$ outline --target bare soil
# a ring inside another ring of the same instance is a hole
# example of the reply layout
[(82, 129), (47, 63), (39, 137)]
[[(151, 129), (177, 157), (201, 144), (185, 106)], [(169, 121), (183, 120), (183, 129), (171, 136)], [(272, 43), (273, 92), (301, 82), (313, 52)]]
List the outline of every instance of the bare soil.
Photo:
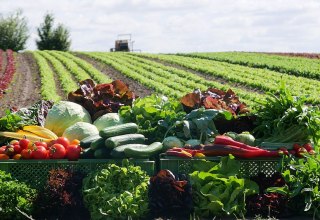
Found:
[(134, 91), (136, 95), (140, 97), (144, 97), (152, 94), (154, 91), (140, 84), (131, 78), (128, 77), (119, 72), (113, 68), (107, 65), (93, 59), (82, 54), (76, 53), (73, 54), (77, 56), (82, 59), (83, 59), (91, 64), (97, 69), (101, 72), (105, 74), (113, 80), (120, 80), (127, 84), (129, 86), (130, 90)]
[(11, 108), (18, 108), (27, 107), (31, 105), (37, 101), (41, 99), (40, 90), (40, 86), (41, 86), (39, 74), (37, 70), (37, 66), (32, 56), (32, 54), (28, 53), (16, 53), (15, 59), (15, 63), (16, 71), (12, 82), (6, 92), (0, 100), (0, 116), (3, 116), (5, 114), (5, 110)]

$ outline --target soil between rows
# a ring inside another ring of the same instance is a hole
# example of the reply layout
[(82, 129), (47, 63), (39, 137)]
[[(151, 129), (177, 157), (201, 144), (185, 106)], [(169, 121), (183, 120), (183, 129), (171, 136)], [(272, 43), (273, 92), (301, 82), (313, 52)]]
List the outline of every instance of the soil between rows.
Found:
[(15, 64), (16, 70), (13, 79), (8, 88), (2, 98), (0, 98), (0, 117), (5, 115), (5, 110), (11, 108), (20, 108), (29, 106), (33, 104), (37, 101), (41, 99), (40, 90), (41, 83), (39, 74), (37, 70), (37, 66), (33, 58), (31, 53), (15, 53)]
[(95, 68), (109, 77), (113, 80), (119, 79), (128, 85), (130, 90), (140, 97), (143, 97), (151, 95), (154, 91), (140, 84), (136, 81), (124, 75), (118, 71), (111, 67), (98, 61), (94, 60), (94, 59), (82, 54), (78, 53), (74, 53), (76, 56), (86, 61), (95, 67)]

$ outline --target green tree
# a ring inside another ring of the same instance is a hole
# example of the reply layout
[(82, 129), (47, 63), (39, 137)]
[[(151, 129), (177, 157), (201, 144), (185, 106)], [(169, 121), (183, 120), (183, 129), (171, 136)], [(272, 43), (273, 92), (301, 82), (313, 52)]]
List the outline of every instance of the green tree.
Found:
[(71, 40), (69, 40), (70, 35), (68, 29), (66, 28), (61, 24), (59, 24), (55, 29), (54, 26), (54, 18), (52, 14), (46, 14), (44, 19), (44, 23), (41, 24), (39, 28), (37, 28), (38, 33), (40, 40), (36, 40), (37, 48), (40, 50), (58, 50), (65, 51), (69, 50), (71, 44)]
[(13, 49), (11, 50), (17, 51), (22, 50), (26, 48), (25, 46), (27, 41), (29, 37), (28, 32), (27, 20), (22, 14), (22, 10), (18, 10), (7, 17), (2, 17), (4, 16), (0, 15), (0, 49), (6, 50), (7, 49)]

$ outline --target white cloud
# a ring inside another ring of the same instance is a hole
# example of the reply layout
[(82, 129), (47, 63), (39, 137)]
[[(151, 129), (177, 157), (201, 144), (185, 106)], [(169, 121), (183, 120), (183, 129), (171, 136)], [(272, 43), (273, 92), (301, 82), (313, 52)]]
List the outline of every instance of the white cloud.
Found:
[(73, 50), (106, 51), (113, 46), (118, 33), (133, 33), (134, 47), (148, 52), (180, 52), (203, 51), (231, 51), (235, 50), (252, 51), (269, 51), (320, 52), (320, 46), (318, 42), (320, 37), (320, 16), (318, 16), (320, 9), (320, 1), (316, 0), (236, 0), (177, 0), (173, 1), (163, 0), (70, 0), (66, 1), (60, 0), (40, 0), (36, 1), (16, 0), (0, 0), (0, 12), (7, 13), (19, 8), (23, 9), (24, 15), (28, 18), (31, 37), (28, 42), (28, 49), (36, 50), (35, 41), (37, 34), (36, 29), (42, 21), (45, 13), (50, 11), (54, 14), (57, 23), (62, 23), (70, 29)]

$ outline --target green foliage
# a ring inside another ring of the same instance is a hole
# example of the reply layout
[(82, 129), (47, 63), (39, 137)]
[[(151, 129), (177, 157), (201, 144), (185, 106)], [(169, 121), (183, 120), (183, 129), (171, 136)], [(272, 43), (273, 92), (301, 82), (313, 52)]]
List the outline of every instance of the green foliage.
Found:
[(57, 28), (52, 27), (54, 26), (54, 18), (52, 14), (46, 14), (44, 19), (44, 23), (42, 23), (38, 29), (37, 29), (40, 40), (36, 40), (36, 43), (39, 50), (55, 50), (68, 51), (72, 42), (69, 39), (69, 34), (70, 36), (68, 29), (63, 26), (62, 24), (58, 24)]
[(36, 190), (31, 188), (24, 183), (19, 182), (11, 177), (11, 175), (4, 172), (5, 171), (0, 171), (0, 213), (1, 219), (26, 219), (23, 215), (18, 212), (17, 208), (28, 215), (32, 214), (33, 206), (33, 202), (36, 196)]
[(305, 158), (286, 157), (283, 162), (283, 167), (282, 174), (286, 182), (286, 187), (274, 187), (267, 190), (271, 192), (276, 192), (288, 195), (292, 198), (290, 205), (291, 210), (300, 214), (307, 214), (313, 215), (313, 219), (320, 219), (320, 188), (319, 190), (320, 182), (320, 154), (312, 155), (307, 155), (306, 153)]
[(29, 36), (28, 35), (28, 31), (27, 22), (26, 18), (22, 16), (22, 10), (21, 12), (20, 10), (16, 12), (11, 14), (7, 17), (6, 18), (0, 15), (0, 49), (6, 50), (7, 49), (12, 49), (13, 51), (17, 51), (25, 49), (26, 42)]
[(83, 180), (83, 194), (84, 202), (91, 214), (91, 219), (135, 219), (143, 217), (148, 212), (148, 185), (149, 177), (141, 168), (129, 164), (128, 160), (124, 160), (122, 167), (113, 164), (109, 164), (99, 171), (89, 174), (90, 175)]
[(134, 122), (138, 124), (139, 128), (139, 133), (143, 133), (147, 139), (148, 137), (148, 143), (151, 143), (155, 141), (162, 141), (168, 128), (172, 126), (177, 120), (181, 120), (184, 116), (186, 114), (183, 110), (182, 105), (177, 101), (168, 98), (164, 96), (158, 96), (153, 94), (153, 95), (142, 98), (138, 98), (133, 102), (132, 107), (128, 106), (122, 107), (119, 111), (120, 116), (124, 119), (125, 122)]
[[(257, 184), (250, 180), (239, 178), (240, 172), (240, 162), (235, 160), (231, 154), (229, 157), (222, 157), (220, 163), (216, 164), (209, 162), (206, 164), (197, 164), (197, 170), (190, 174), (190, 178), (193, 190), (193, 195), (195, 207), (195, 214), (202, 217), (223, 216), (228, 216), (235, 215), (239, 217), (245, 214), (245, 196), (259, 192), (259, 188)], [(209, 170), (207, 165), (211, 165)]]

